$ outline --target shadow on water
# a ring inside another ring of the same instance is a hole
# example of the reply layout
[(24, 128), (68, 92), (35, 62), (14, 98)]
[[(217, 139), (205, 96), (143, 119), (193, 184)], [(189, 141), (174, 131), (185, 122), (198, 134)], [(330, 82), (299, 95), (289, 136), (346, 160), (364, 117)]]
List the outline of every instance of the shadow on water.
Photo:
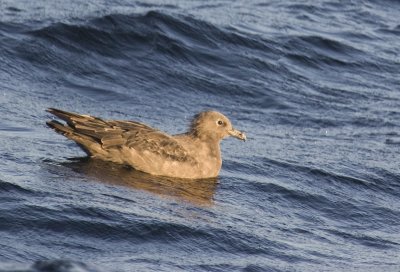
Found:
[(97, 181), (109, 184), (128, 187), (137, 190), (142, 190), (164, 197), (171, 197), (180, 201), (188, 202), (196, 205), (205, 206), (209, 206), (213, 205), (213, 198), (218, 182), (218, 178), (203, 179), (199, 180), (182, 179), (166, 177), (155, 176), (142, 172), (136, 170), (130, 167), (100, 160), (87, 158), (74, 158), (69, 161), (62, 164), (62, 165), (71, 169), (74, 171), (87, 176), (93, 178)]

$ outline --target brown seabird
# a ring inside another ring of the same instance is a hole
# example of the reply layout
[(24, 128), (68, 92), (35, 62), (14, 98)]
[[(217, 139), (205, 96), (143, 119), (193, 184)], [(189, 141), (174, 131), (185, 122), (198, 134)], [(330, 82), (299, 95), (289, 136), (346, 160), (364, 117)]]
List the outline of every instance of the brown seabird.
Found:
[(46, 124), (57, 132), (74, 141), (91, 157), (122, 164), (129, 165), (136, 169), (153, 175), (195, 179), (216, 177), (219, 173), (222, 163), (220, 148), (220, 141), (226, 137), (231, 136), (246, 141), (246, 134), (234, 129), (228, 118), (219, 112), (213, 111), (207, 111), (199, 113), (193, 118), (188, 132), (182, 134), (170, 135), (139, 122), (133, 121), (106, 120), (88, 115), (83, 115), (52, 108), (46, 110), (66, 122), (66, 125), (53, 119)]

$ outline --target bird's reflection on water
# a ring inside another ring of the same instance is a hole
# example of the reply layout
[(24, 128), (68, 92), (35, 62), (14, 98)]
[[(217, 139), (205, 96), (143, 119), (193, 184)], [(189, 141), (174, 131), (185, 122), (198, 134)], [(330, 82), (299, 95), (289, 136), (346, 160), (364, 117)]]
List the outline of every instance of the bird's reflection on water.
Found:
[(98, 181), (111, 184), (124, 186), (138, 190), (144, 190), (163, 197), (168, 197), (201, 206), (209, 206), (213, 205), (213, 198), (218, 182), (218, 178), (195, 180), (166, 177), (153, 176), (136, 170), (130, 167), (94, 159), (82, 158), (76, 158), (62, 164), (65, 166), (72, 169), (77, 172), (93, 178)]

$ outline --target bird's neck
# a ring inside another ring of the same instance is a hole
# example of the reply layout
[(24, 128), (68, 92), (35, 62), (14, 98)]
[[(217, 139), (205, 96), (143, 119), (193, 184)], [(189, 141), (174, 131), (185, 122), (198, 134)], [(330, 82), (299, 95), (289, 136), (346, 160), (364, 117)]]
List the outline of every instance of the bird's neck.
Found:
[(221, 140), (208, 135), (207, 136), (190, 132), (183, 134), (175, 135), (175, 137), (191, 139), (192, 142), (196, 143), (195, 147), (197, 154), (202, 154), (206, 156), (215, 158), (217, 161), (221, 161), (221, 157), (220, 144)]
[(201, 143), (202, 143), (202, 147), (208, 154), (208, 156), (213, 158), (217, 161), (216, 162), (220, 163), (221, 159), (220, 142), (220, 140), (213, 139), (207, 138), (209, 139), (200, 139)]

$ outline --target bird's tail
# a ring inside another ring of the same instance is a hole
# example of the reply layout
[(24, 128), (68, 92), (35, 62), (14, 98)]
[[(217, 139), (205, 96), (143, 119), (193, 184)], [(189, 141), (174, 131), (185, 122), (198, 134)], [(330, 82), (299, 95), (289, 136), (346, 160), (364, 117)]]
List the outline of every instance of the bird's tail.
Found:
[(96, 118), (86, 115), (82, 115), (61, 110), (53, 108), (46, 109), (46, 111), (58, 117), (62, 120), (66, 122), (66, 125), (56, 120), (47, 121), (46, 123), (49, 127), (53, 129), (58, 133), (74, 141), (89, 155), (94, 155), (102, 150), (98, 139), (90, 135), (84, 133), (76, 127), (82, 122), (83, 123), (89, 119), (94, 119)]

